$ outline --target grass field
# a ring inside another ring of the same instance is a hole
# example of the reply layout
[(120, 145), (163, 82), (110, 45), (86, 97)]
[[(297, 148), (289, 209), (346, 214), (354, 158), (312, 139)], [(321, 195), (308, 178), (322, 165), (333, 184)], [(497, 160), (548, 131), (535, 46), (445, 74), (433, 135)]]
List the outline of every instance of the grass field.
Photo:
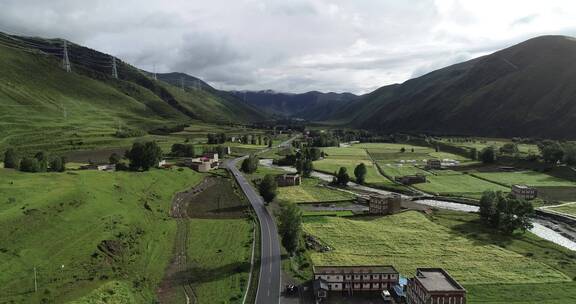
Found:
[(529, 233), (523, 236), (507, 237), (495, 235), (478, 224), (478, 215), (455, 212), (439, 212), (430, 218), (416, 212), (406, 212), (397, 215), (381, 218), (305, 217), (303, 229), (331, 247), (333, 251), (322, 253), (313, 252), (311, 256), (315, 265), (348, 265), (393, 264), (404, 276), (412, 276), (417, 267), (443, 267), (469, 290), (470, 303), (505, 303), (513, 292), (518, 299), (527, 300), (523, 296), (518, 298), (518, 292), (514, 287), (520, 284), (531, 284), (530, 293), (542, 295), (557, 291), (557, 286), (561, 286), (562, 292), (549, 296), (561, 303), (558, 299), (576, 299), (576, 290), (572, 281), (576, 274), (575, 253), (539, 238)]
[[(80, 298), (113, 281), (120, 283), (126, 297), (133, 297), (138, 302), (150, 302), (155, 296), (155, 290), (163, 274), (165, 266), (170, 258), (176, 223), (168, 218), (172, 195), (200, 181), (201, 175), (191, 170), (154, 170), (144, 173), (83, 171), (45, 174), (27, 174), (1, 168), (0, 199), (0, 293), (2, 300), (18, 303), (37, 303), (44, 299), (50, 302), (61, 303)], [(39, 293), (32, 294), (34, 286), (31, 280), (34, 265), (38, 272)]]
[(521, 171), (519, 172), (508, 172), (486, 173), (475, 173), (473, 174), (485, 179), (509, 186), (516, 184), (524, 184), (537, 187), (576, 187), (576, 182), (572, 182), (567, 180), (551, 176), (544, 173), (532, 171)]
[(452, 171), (435, 171), (440, 175), (428, 175), (427, 177), (428, 183), (415, 184), (414, 187), (426, 192), (444, 196), (460, 196), (479, 199), (484, 191), (491, 190), (495, 191), (510, 192), (509, 188), (471, 176), (471, 175), (459, 173)]
[(281, 187), (278, 188), (278, 199), (297, 203), (308, 202), (325, 202), (334, 201), (351, 200), (355, 198), (353, 194), (328, 188), (321, 183), (320, 180), (313, 178), (303, 178), (301, 186)]
[(571, 204), (566, 204), (559, 206), (551, 207), (545, 209), (549, 210), (562, 213), (563, 213), (576, 217), (576, 203), (569, 203)]
[[(475, 148), (478, 152), (487, 147), (492, 146), (498, 149), (507, 143), (513, 142), (511, 140), (507, 139), (476, 138), (473, 138), (471, 142), (465, 142), (451, 141), (447, 138), (443, 138), (441, 142), (451, 145), (459, 147), (471, 148)], [(533, 144), (527, 144), (521, 143), (517, 144), (519, 152), (522, 154), (539, 154), (539, 150), (537, 146)]]
[(378, 169), (376, 168), (366, 152), (364, 148), (357, 148), (353, 147), (333, 147), (323, 148), (323, 150), (327, 155), (326, 159), (319, 160), (314, 162), (314, 169), (320, 171), (332, 174), (340, 169), (340, 167), (346, 167), (351, 178), (354, 179), (354, 169), (358, 164), (363, 163), (366, 165), (367, 169), (366, 183), (377, 186), (378, 185), (394, 185), (394, 183), (385, 177), (379, 174)]
[(189, 258), (193, 263), (186, 274), (190, 277), (200, 303), (241, 303), (246, 286), (249, 272), (252, 241), (252, 223), (247, 219), (192, 219), (190, 223), (190, 234), (188, 246)]

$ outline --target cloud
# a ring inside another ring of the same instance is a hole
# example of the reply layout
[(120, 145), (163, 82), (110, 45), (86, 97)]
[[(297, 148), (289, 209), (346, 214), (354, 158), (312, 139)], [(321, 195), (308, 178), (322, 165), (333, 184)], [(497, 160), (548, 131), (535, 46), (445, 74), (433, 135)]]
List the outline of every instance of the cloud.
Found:
[(398, 83), (448, 65), (479, 56), (542, 34), (574, 34), (573, 21), (576, 17), (576, 4), (569, 0), (484, 0), (416, 0), (406, 1), (384, 0), (235, 0), (213, 0), (209, 2), (180, 0), (155, 1), (151, 0), (93, 0), (89, 2), (72, 0), (0, 0), (0, 31), (51, 37), (62, 37), (113, 54), (140, 68), (162, 72), (179, 71), (200, 77), (220, 88), (231, 89), (271, 89), (279, 91), (302, 92), (309, 90), (366, 92), (387, 84)]

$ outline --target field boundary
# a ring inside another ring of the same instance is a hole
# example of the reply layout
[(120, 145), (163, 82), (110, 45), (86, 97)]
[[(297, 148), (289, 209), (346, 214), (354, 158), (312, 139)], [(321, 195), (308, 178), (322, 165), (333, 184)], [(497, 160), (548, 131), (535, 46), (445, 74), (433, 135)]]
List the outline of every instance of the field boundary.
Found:
[(256, 246), (256, 230), (257, 226), (255, 220), (253, 220), (253, 240), (252, 244), (251, 261), (251, 265), (248, 279), (246, 287), (246, 291), (245, 291), (243, 299), (242, 304), (245, 304), (250, 288), (252, 280), (252, 278), (254, 267), (255, 250)]

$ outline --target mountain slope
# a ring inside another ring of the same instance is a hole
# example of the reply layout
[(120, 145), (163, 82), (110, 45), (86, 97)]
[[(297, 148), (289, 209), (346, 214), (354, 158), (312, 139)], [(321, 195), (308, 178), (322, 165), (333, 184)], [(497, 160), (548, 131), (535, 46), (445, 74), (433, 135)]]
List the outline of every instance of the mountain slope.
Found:
[(117, 60), (118, 79), (112, 78), (112, 58), (108, 55), (68, 42), (72, 72), (68, 73), (62, 69), (62, 40), (53, 40), (9, 36), (0, 33), (0, 107), (0, 148), (13, 145), (25, 149), (40, 149), (57, 150), (84, 149), (109, 142), (118, 128), (134, 128), (149, 130), (162, 126), (186, 123), (195, 118), (211, 122), (235, 121), (246, 122), (263, 118), (262, 114), (238, 102), (234, 104), (210, 91), (196, 92), (187, 88), (184, 92), (166, 82), (154, 80), (146, 73)]
[(488, 136), (514, 136), (564, 138), (576, 138), (573, 131), (576, 127), (576, 84), (573, 80), (576, 76), (576, 39), (563, 36), (541, 36), (492, 54), (435, 71), (421, 77), (407, 81), (400, 85), (385, 87), (367, 95), (357, 103), (353, 113), (349, 115), (351, 109), (343, 109), (332, 118), (348, 118), (348, 122), (353, 126), (388, 132), (404, 131), (449, 134), (464, 134)]
[(242, 100), (247, 104), (251, 105), (269, 114), (279, 116), (301, 118), (308, 120), (315, 121), (327, 119), (337, 112), (338, 109), (353, 103), (359, 97), (350, 93), (323, 93), (315, 91), (299, 94), (281, 93), (268, 90), (266, 91), (234, 91), (230, 93)]

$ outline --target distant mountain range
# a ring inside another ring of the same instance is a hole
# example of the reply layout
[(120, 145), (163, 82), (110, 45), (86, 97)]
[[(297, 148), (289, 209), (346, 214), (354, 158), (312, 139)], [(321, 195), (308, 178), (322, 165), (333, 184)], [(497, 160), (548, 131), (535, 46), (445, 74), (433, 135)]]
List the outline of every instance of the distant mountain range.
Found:
[(400, 84), (383, 87), (342, 108), (328, 119), (344, 125), (387, 132), (418, 132), (444, 134), (510, 137), (514, 136), (576, 139), (576, 39), (564, 36), (542, 36), (524, 42), (486, 56), (450, 66)]
[(315, 91), (300, 94), (284, 93), (267, 90), (263, 91), (235, 91), (229, 92), (247, 104), (257, 108), (262, 111), (270, 115), (284, 117), (300, 118), (311, 121), (319, 121), (329, 119), (342, 108), (354, 103), (360, 97), (350, 93), (323, 93)]

